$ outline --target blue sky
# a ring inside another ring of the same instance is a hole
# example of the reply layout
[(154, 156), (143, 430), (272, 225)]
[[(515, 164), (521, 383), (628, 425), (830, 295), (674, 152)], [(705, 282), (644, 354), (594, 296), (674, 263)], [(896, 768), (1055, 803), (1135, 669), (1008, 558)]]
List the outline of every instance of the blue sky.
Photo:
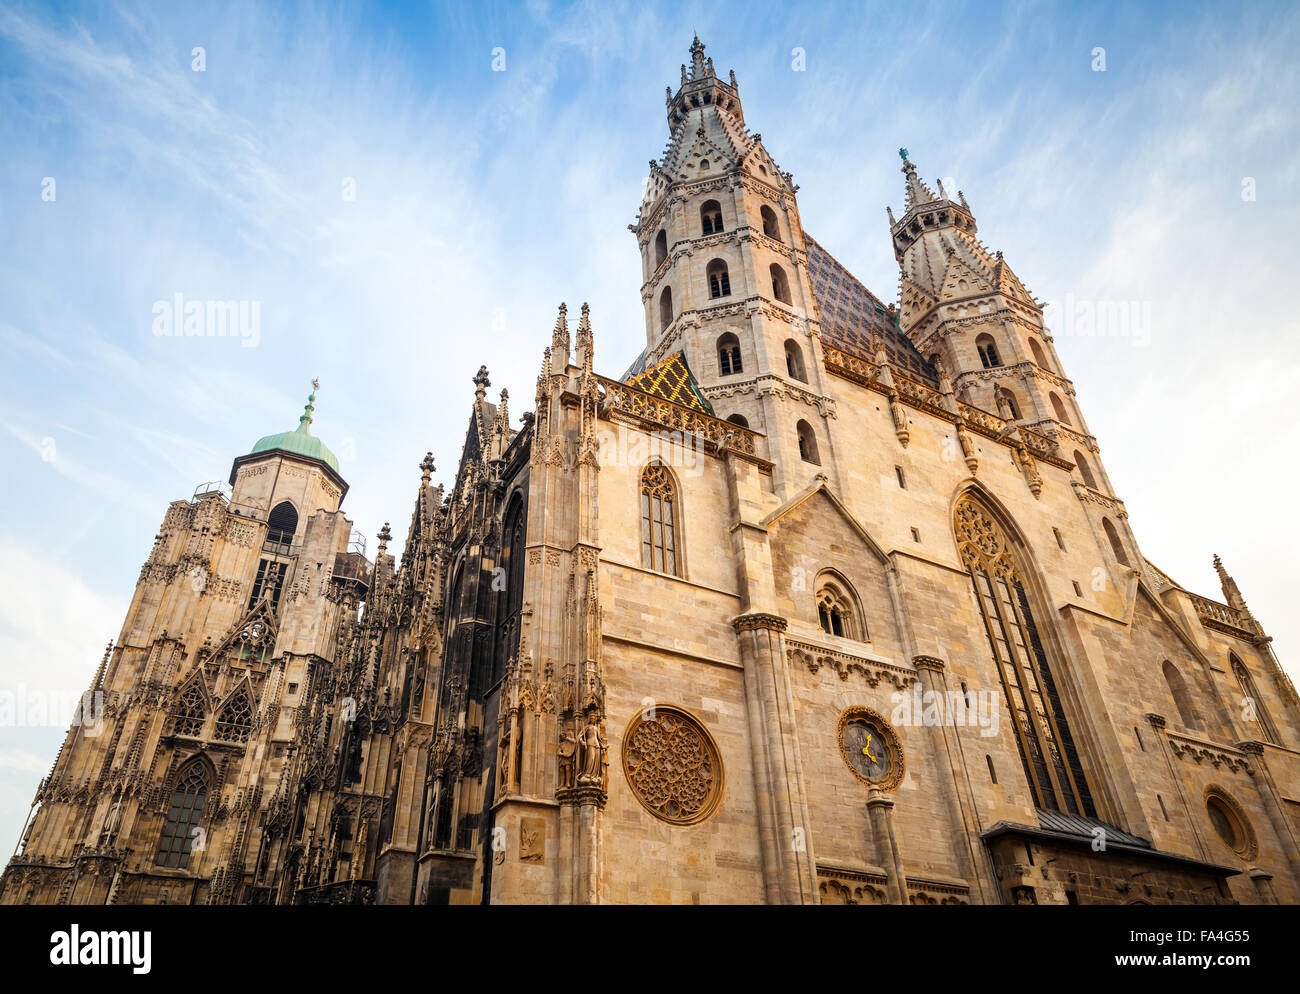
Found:
[[(722, 73), (734, 66), (749, 125), (798, 184), (804, 227), (884, 299), (897, 298), (884, 206), (903, 202), (897, 148), (906, 145), (924, 177), (965, 191), (985, 239), (1044, 301), (1133, 302), (1151, 316), (1138, 335), (1099, 339), (1057, 331), (1057, 347), (1146, 555), (1190, 589), (1220, 597), (1209, 557), (1220, 552), (1294, 677), (1300, 629), (1293, 607), (1295, 444), (1287, 403), (1300, 389), (1290, 284), (1297, 262), (1300, 15), (1288, 5), (978, 4), (601, 4), (245, 6), (0, 4), (0, 556), (0, 691), (74, 694), (83, 689), (121, 620), (167, 503), (216, 478), (261, 435), (293, 427), (313, 376), (321, 381), (313, 430), (340, 455), (354, 525), (371, 537), (386, 519), (404, 536), (424, 451), (433, 449), (443, 481), (453, 474), (480, 363), (525, 411), (559, 300), (591, 302), (598, 369), (617, 376), (644, 345), (638, 253), (630, 233), (647, 169), (667, 141), (663, 100), (696, 30)], [(0, 841), (10, 845), (65, 730), (62, 723), (0, 728)], [(162, 338), (151, 333), (155, 301), (185, 298), (259, 301), (261, 322), (256, 348), (229, 338)], [(493, 48), (505, 49), (505, 72), (492, 72)], [(193, 71), (193, 48), (205, 49), (205, 71)], [(343, 200), (344, 178), (355, 180), (356, 201)]]

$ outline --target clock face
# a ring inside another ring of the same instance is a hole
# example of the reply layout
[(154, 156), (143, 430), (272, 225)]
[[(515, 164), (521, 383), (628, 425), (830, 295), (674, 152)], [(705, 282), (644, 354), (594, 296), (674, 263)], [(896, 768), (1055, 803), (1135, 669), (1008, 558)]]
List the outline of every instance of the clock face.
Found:
[(838, 738), (842, 757), (856, 778), (869, 787), (891, 792), (898, 787), (903, 777), (903, 755), (897, 736), (893, 729), (879, 713), (865, 706), (851, 706), (841, 714), (838, 725)]
[(887, 778), (891, 765), (891, 759), (885, 736), (874, 722), (862, 719), (854, 719), (845, 724), (842, 739), (842, 748), (849, 764), (863, 778), (870, 781), (882, 781)]

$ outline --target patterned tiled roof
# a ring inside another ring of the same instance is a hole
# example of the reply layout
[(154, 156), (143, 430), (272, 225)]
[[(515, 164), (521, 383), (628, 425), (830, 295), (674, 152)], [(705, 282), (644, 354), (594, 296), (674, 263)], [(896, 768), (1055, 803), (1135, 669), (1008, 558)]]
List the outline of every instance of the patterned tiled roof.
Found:
[(916, 349), (898, 327), (896, 318), (890, 314), (885, 305), (805, 231), (812, 288), (818, 304), (823, 341), (832, 347), (864, 359), (873, 360), (880, 343), (884, 344), (891, 364), (903, 375), (934, 387), (938, 386), (938, 377), (933, 367)]
[(1155, 573), (1159, 577), (1166, 583), (1171, 586), (1176, 587), (1180, 589), (1184, 589), (1166, 573), (1149, 560), (1144, 557), (1144, 561)]
[(690, 370), (684, 354), (679, 351), (656, 365), (626, 378), (625, 382), (643, 391), (712, 416), (715, 410), (699, 391), (698, 384)]

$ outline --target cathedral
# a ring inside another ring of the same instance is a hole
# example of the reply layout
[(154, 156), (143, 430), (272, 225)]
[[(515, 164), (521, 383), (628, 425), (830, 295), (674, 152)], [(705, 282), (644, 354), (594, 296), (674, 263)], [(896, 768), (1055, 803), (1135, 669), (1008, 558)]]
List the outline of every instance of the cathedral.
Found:
[(735, 72), (720, 77), (697, 37), (664, 106), (670, 135), (631, 227), (641, 259), (646, 348), (620, 377), (601, 374), (595, 317), (560, 306), (528, 409), (515, 416), (480, 367), (454, 482), (436, 485), (433, 455), (412, 454), (413, 507), (403, 541), (385, 524), (368, 551), (341, 508), (349, 487), (331, 450), (311, 432), (314, 390), (295, 429), (267, 435), (233, 461), (229, 477), (168, 505), (117, 639), (107, 647), (0, 881), (2, 904), (1267, 904), (1300, 902), (1300, 699), (1240, 591), (1216, 556), (1222, 601), (1189, 591), (1145, 558), (1036, 300), (1004, 257), (983, 245), (965, 193), (928, 185), (902, 149), (903, 203), (887, 227), (901, 275), (895, 302), (876, 297), (803, 227), (794, 184), (746, 122)]

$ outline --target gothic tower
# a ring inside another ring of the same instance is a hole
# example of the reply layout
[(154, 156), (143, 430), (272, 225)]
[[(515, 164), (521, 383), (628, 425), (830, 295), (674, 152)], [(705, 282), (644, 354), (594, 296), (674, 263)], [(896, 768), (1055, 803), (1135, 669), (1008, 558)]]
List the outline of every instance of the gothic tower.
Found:
[(716, 401), (720, 416), (766, 435), (762, 453), (777, 466), (773, 482), (778, 493), (792, 493), (818, 472), (835, 473), (829, 426), (835, 412), (821, 358), (817, 310), (808, 269), (808, 255), (791, 174), (780, 169), (756, 134), (746, 127), (735, 73), (721, 80), (697, 36), (676, 93), (668, 89), (666, 111), (671, 137), (660, 161), (651, 160), (647, 190), (633, 230), (642, 254), (647, 349), (634, 371), (650, 370), (680, 354), (706, 400)]
[(905, 185), (904, 214), (896, 221), (890, 208), (891, 238), (900, 269), (900, 327), (919, 351), (946, 374), (959, 401), (999, 415), (1009, 423), (1030, 429), (1054, 442), (1075, 467), (1074, 485), (1085, 504), (1092, 503), (1094, 523), (1119, 566), (1131, 568), (1142, 562), (1121, 501), (1116, 498), (1100, 457), (1098, 443), (1088, 428), (1072, 382), (1067, 377), (1044, 318), (1043, 306), (1028, 292), (1000, 251), (992, 252), (977, 237), (977, 221), (962, 190), (953, 201), (938, 180), (938, 195), (919, 177), (906, 149), (900, 149)]
[(349, 550), (351, 526), (338, 507), (347, 489), (334, 456), (311, 432), (314, 392), (295, 430), (263, 437), (232, 465), (229, 491), (217, 483), (201, 484), (191, 499), (172, 502), (143, 568), (117, 643), (109, 647), (50, 773), (38, 790), (20, 854), (6, 871), (0, 900), (6, 903), (223, 903), (258, 893), (271, 900), (270, 839), (286, 810), (285, 778), (293, 760), (294, 715), (322, 662), (331, 658), (338, 625), (360, 603), (367, 570)]

